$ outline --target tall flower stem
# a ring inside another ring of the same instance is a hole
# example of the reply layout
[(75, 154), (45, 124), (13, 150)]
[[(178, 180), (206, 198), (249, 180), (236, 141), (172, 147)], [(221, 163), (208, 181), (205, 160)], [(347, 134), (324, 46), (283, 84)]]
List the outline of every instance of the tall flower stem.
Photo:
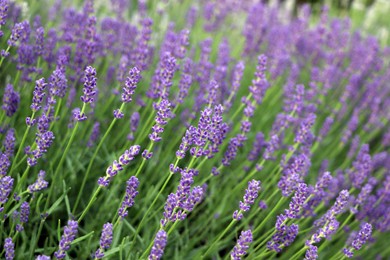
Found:
[[(62, 166), (73, 141), (76, 135), (77, 130), (79, 125), (79, 121), (77, 121), (74, 127), (69, 140), (64, 151), (63, 151), (62, 155), (54, 173), (52, 180), (57, 180), (60, 170), (61, 167), (62, 169)], [(53, 194), (54, 189), (54, 185), (52, 184), (49, 190), (49, 192), (46, 203), (45, 204), (44, 210), (45, 212), (48, 207), (50, 202), (51, 197)], [(81, 110), (81, 114), (84, 113), (86, 107), (86, 103), (83, 103), (83, 106)]]
[[(99, 143), (94, 152), (94, 153), (91, 158), (87, 167), (86, 173), (84, 175), (80, 189), (79, 189), (77, 198), (75, 203), (73, 207), (73, 214), (75, 214), (75, 212), (80, 201), (82, 194), (83, 196), (83, 191), (85, 187), (85, 185), (94, 162), (98, 153), (104, 142), (108, 136), (115, 124), (118, 118), (114, 118), (103, 136), (99, 142)], [(122, 112), (124, 108), (125, 103), (122, 103), (122, 104), (119, 110)]]

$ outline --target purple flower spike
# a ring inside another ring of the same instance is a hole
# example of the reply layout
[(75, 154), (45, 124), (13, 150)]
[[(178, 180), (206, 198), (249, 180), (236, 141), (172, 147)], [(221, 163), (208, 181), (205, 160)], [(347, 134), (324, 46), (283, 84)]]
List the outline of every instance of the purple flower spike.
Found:
[(31, 193), (37, 192), (46, 189), (48, 186), (48, 182), (44, 179), (46, 174), (45, 171), (41, 170), (40, 171), (37, 179), (34, 184), (29, 185), (27, 191)]
[(167, 233), (163, 230), (161, 230), (157, 232), (152, 249), (148, 258), (150, 260), (157, 260), (161, 259), (164, 253), (164, 250), (167, 243)]
[(118, 209), (118, 214), (122, 219), (126, 217), (128, 213), (127, 210), (127, 208), (129, 208), (133, 206), (135, 202), (134, 200), (138, 193), (137, 188), (138, 190), (139, 183), (138, 179), (134, 176), (132, 176), (127, 182), (126, 192), (125, 197), (119, 210)]
[(318, 248), (317, 247), (313, 245), (309, 245), (309, 249), (306, 252), (304, 260), (316, 260), (318, 258), (318, 254), (317, 252)]
[(43, 78), (42, 78), (36, 81), (36, 83), (35, 88), (33, 92), (33, 98), (31, 106), (30, 106), (33, 112), (37, 112), (41, 108), (41, 104), (45, 95), (45, 90), (47, 83), (45, 83), (45, 79)]
[(357, 236), (352, 243), (352, 247), (356, 250), (360, 250), (363, 245), (371, 238), (372, 230), (372, 225), (368, 223), (365, 223), (359, 232)]
[(96, 69), (90, 66), (87, 66), (87, 68), (85, 70), (83, 94), (80, 98), (82, 102), (87, 103), (92, 103), (94, 100), (96, 93), (97, 93), (96, 88), (97, 85), (96, 80), (97, 82), (96, 75)]
[(23, 202), (20, 209), (20, 222), (23, 223), (23, 224), (28, 222), (30, 211), (30, 206), (28, 202)]
[(12, 177), (8, 176), (5, 176), (0, 178), (0, 205), (5, 203), (8, 201), (8, 197), (11, 191), (13, 186), (14, 180)]
[(250, 245), (252, 243), (253, 239), (251, 230), (246, 230), (248, 231), (242, 231), (236, 245), (233, 249), (232, 253), (231, 254), (231, 258), (234, 260), (238, 260), (242, 259), (242, 257), (246, 255)]
[(8, 45), (11, 46), (16, 46), (16, 43), (22, 35), (22, 34), (25, 29), (25, 28), (28, 24), (28, 22), (26, 21), (24, 21), (20, 23), (16, 23), (13, 28), (12, 31), (10, 38), (7, 42)]
[(100, 240), (100, 247), (95, 253), (95, 257), (96, 259), (100, 259), (104, 257), (104, 250), (108, 250), (111, 245), (113, 237), (113, 226), (112, 224), (108, 222), (109, 223), (104, 224)]
[(9, 159), (7, 155), (5, 154), (1, 154), (0, 152), (0, 177), (5, 176), (7, 173), (7, 171), (9, 167), (11, 164)]
[(61, 238), (59, 245), (59, 250), (54, 253), (54, 256), (59, 259), (61, 259), (65, 258), (66, 254), (66, 253), (70, 248), (71, 243), (72, 243), (76, 236), (78, 232), (78, 222), (73, 220), (69, 220), (67, 224), (64, 228), (64, 232)]
[[(10, 158), (13, 156), (15, 143), (15, 130), (12, 128), (11, 128), (7, 131), (6, 135), (5, 140), (4, 138), (3, 144), (5, 151), (4, 151), (6, 155)], [(2, 171), (0, 165), (0, 176)], [(1, 166), (1, 161), (0, 164)]]
[(15, 256), (14, 244), (11, 237), (7, 237), (4, 242), (5, 258), (7, 260), (13, 260)]
[[(261, 182), (256, 180), (251, 180), (253, 181), (248, 182), (248, 187), (243, 198), (243, 201), (240, 201), (239, 205), (240, 209), (240, 211), (244, 211), (245, 212), (249, 210), (251, 205), (253, 204), (255, 200), (258, 196), (258, 194), (261, 188)], [(233, 219), (239, 220), (242, 218), (242, 214), (238, 211), (236, 210), (233, 215)]]
[(163, 126), (167, 124), (168, 123), (168, 119), (172, 117), (171, 110), (171, 104), (167, 99), (163, 99), (159, 104), (155, 103), (154, 108), (157, 112), (155, 119), (156, 124), (152, 127), (152, 132), (149, 136), (150, 140), (154, 142), (158, 142), (161, 141), (161, 134), (164, 130)]
[(289, 209), (285, 211), (286, 216), (291, 219), (298, 218), (298, 215), (304, 204), (309, 194), (308, 188), (306, 184), (301, 182), (298, 186), (297, 190), (292, 198), (290, 203), (289, 205)]
[(123, 103), (128, 103), (132, 101), (132, 97), (134, 93), (138, 83), (139, 82), (141, 78), (140, 71), (137, 67), (132, 67), (134, 68), (130, 69), (128, 76), (126, 80), (125, 85), (123, 88), (123, 92), (121, 98)]
[(265, 72), (266, 70), (267, 61), (267, 57), (264, 55), (260, 55), (258, 58), (258, 64), (256, 68), (255, 77), (256, 78), (252, 80), (252, 84), (249, 88), (250, 91), (254, 98), (258, 104), (262, 103), (265, 93), (269, 86), (269, 84), (266, 78)]
[(11, 117), (17, 110), (19, 106), (20, 100), (20, 96), (18, 92), (16, 92), (11, 84), (7, 84), (7, 85), (4, 91), (3, 99), (3, 103), (2, 108), (5, 112), (6, 116)]

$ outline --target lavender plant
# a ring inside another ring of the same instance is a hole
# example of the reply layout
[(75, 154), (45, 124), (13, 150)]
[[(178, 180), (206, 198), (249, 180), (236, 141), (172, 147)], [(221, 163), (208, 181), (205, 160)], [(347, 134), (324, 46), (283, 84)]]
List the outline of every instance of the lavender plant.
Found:
[(390, 235), (390, 48), (364, 30), (356, 30), (355, 21), (334, 12), (334, 8), (304, 5), (294, 10), (277, 1), (173, 1), (134, 1), (112, 0), (110, 4), (98, 0), (74, 1), (45, 0), (41, 3), (0, 0), (0, 144), (0, 259), (306, 259), (389, 259), (390, 250), (385, 241)]

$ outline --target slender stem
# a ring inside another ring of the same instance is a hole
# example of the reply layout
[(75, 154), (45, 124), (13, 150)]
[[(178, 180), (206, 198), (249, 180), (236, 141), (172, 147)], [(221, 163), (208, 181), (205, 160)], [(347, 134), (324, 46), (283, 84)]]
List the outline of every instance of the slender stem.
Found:
[[(53, 176), (53, 180), (57, 180), (59, 172), (60, 172), (60, 168), (62, 168), (62, 164), (63, 164), (69, 150), (74, 139), (76, 135), (77, 130), (79, 125), (79, 121), (78, 120), (75, 124), (69, 140), (65, 149), (57, 166)], [(54, 185), (51, 185), (45, 206), (45, 211), (49, 205), (51, 197), (53, 193), (54, 189)], [(81, 114), (84, 112), (86, 105), (84, 102), (82, 107)]]
[(79, 224), (82, 219), (83, 219), (87, 212), (90, 208), (94, 202), (96, 200), (99, 193), (102, 188), (103, 187), (99, 185), (97, 189), (96, 189), (89, 202), (83, 211), (80, 217), (78, 219)]
[[(230, 229), (236, 222), (236, 221), (234, 218), (230, 223), (225, 229), (217, 238), (211, 245), (205, 253), (201, 256), (203, 260), (209, 253), (211, 253), (213, 249), (215, 246)], [(241, 210), (238, 213), (239, 216), (242, 213)]]
[[(1, 67), (3, 62), (5, 58), (5, 56), (2, 56), (0, 62), (0, 67)], [(5, 51), (5, 53), (8, 53), (11, 47), (9, 44), (7, 48)]]
[[(16, 164), (20, 154), (23, 148), (25, 142), (27, 138), (27, 136), (31, 127), (30, 125), (27, 125), (27, 127), (22, 138), (22, 140), (19, 146), (16, 154), (13, 161), (11, 168), (9, 172), (9, 174), (10, 176), (12, 172), (15, 167), (15, 163)], [(31, 120), (33, 120), (35, 115), (35, 112), (33, 112), (31, 118)]]
[(168, 184), (173, 175), (171, 172), (166, 179), (166, 180), (161, 188), (159, 192), (155, 197), (152, 203), (149, 207), (148, 209), (141, 220), (137, 228), (132, 241), (130, 250), (130, 252), (133, 247), (137, 236), (142, 227), (143, 223), (149, 215), (149, 213), (152, 209), (153, 207), (156, 203), (159, 198), (159, 197)]
[[(93, 155), (89, 162), (89, 163), (80, 188), (78, 191), (78, 195), (75, 203), (73, 209), (73, 214), (75, 214), (75, 210), (76, 211), (84, 191), (85, 185), (88, 178), (93, 164), (100, 149), (114, 126), (118, 118), (114, 118), (105, 133), (101, 140), (100, 140), (98, 145), (95, 150)], [(125, 103), (122, 103), (122, 104), (119, 110), (122, 111)]]

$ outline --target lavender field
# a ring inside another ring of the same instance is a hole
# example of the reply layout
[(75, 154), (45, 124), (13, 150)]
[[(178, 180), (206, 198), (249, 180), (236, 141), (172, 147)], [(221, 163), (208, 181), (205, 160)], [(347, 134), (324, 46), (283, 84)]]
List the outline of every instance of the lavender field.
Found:
[(0, 259), (173, 259), (178, 260), (205, 259), (276, 259), (289, 260), (390, 259), (390, 69), (389, 24), (374, 16), (365, 15), (366, 9), (339, 12), (331, 6), (311, 5), (292, 6), (278, 1), (232, 0), (205, 1), (175, 0), (168, 1), (126, 0), (22, 1), (0, 0)]

